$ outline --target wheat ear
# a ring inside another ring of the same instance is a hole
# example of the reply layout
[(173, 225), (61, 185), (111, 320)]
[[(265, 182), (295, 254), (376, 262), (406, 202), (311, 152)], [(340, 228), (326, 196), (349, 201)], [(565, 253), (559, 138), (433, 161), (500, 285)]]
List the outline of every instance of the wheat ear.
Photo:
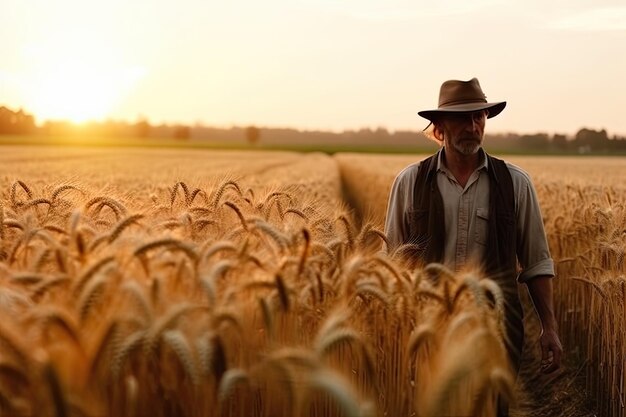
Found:
[(295, 208), (289, 208), (285, 210), (283, 214), (284, 216), (288, 214), (293, 214), (299, 217), (308, 222), (309, 218), (302, 211)]
[(487, 358), (485, 354), (488, 350), (488, 332), (483, 329), (474, 332), (465, 340), (463, 344), (449, 359), (445, 364), (440, 377), (434, 387), (426, 408), (425, 416), (436, 416), (445, 415), (446, 408), (449, 404), (449, 398), (457, 392), (467, 378), (474, 376), (479, 372), (484, 370)]
[(432, 325), (428, 324), (422, 324), (411, 332), (408, 343), (407, 348), (409, 355), (412, 356), (418, 352), (421, 346), (430, 341), (434, 338), (435, 334), (435, 330)]
[(337, 219), (344, 227), (346, 233), (346, 237), (348, 245), (349, 248), (353, 250), (355, 241), (353, 232), (352, 227), (346, 215), (342, 214)]
[(42, 204), (47, 204), (49, 208), (50, 207), (54, 205), (53, 201), (50, 200), (45, 198), (40, 198), (32, 200), (31, 200), (24, 205), (25, 208), (35, 207)]
[(378, 299), (383, 305), (388, 306), (389, 304), (389, 295), (382, 289), (377, 285), (370, 283), (358, 283), (356, 287), (356, 295), (362, 298), (366, 303), (368, 296)]
[(281, 305), (284, 312), (289, 311), (290, 305), (289, 290), (286, 285), (282, 276), (282, 275), (277, 273), (275, 276), (275, 281), (278, 292)]
[(149, 321), (151, 321), (153, 317), (153, 310), (148, 296), (141, 285), (135, 280), (130, 280), (132, 281), (127, 282), (122, 285), (121, 290), (128, 295), (131, 300), (133, 301), (133, 305), (137, 307), (145, 318)]
[(172, 208), (177, 194), (177, 191), (179, 187), (183, 190), (185, 199), (185, 204), (188, 206), (190, 203), (190, 196), (189, 189), (185, 183), (181, 181), (176, 183), (171, 192), (170, 199), (170, 205)]
[(89, 312), (96, 302), (101, 298), (105, 291), (106, 281), (105, 277), (100, 277), (90, 281), (84, 288), (80, 295), (78, 302), (78, 310), (81, 321), (85, 321)]
[(112, 347), (118, 345), (120, 322), (115, 319), (108, 321), (105, 325), (104, 329), (101, 330), (97, 336), (94, 352), (91, 355), (89, 366), (89, 380), (97, 380), (97, 374), (98, 370), (103, 368), (107, 364), (108, 364), (106, 355)]
[(3, 220), (3, 229), (16, 228), (23, 231), (25, 227), (21, 222), (15, 219), (7, 219)]
[(166, 247), (169, 249), (175, 249), (179, 250), (185, 254), (193, 261), (194, 265), (196, 265), (198, 260), (198, 255), (195, 249), (191, 246), (177, 239), (171, 238), (165, 238), (150, 242), (145, 244), (136, 249), (133, 253), (134, 256), (142, 256), (147, 252), (153, 249), (161, 247)]
[(319, 335), (314, 342), (314, 349), (320, 357), (324, 357), (344, 343), (350, 344), (354, 343), (361, 346), (362, 342), (361, 336), (355, 330), (347, 328), (339, 328), (330, 332)]
[(58, 307), (51, 306), (49, 307), (42, 307), (35, 311), (35, 319), (42, 323), (43, 327), (46, 327), (54, 324), (64, 331), (78, 348), (82, 350), (83, 348), (79, 334), (78, 324), (72, 316), (65, 310)]
[(191, 193), (189, 199), (189, 205), (191, 205), (197, 196), (200, 195), (203, 197), (205, 205), (209, 205), (208, 197), (207, 196), (206, 192), (198, 188), (195, 188)]
[(85, 269), (76, 279), (74, 286), (74, 292), (76, 296), (82, 292), (83, 288), (92, 277), (97, 273), (105, 266), (115, 261), (114, 256), (108, 256), (99, 260)]
[(196, 386), (200, 385), (200, 381), (201, 379), (188, 340), (180, 330), (171, 330), (164, 332), (163, 337), (165, 342), (176, 355), (186, 373), (191, 380), (192, 384)]
[(113, 378), (117, 379), (120, 377), (125, 364), (129, 357), (141, 347), (144, 342), (144, 339), (147, 333), (147, 330), (139, 330), (127, 336), (121, 343), (119, 343), (112, 353), (109, 365)]
[(10, 196), (11, 202), (13, 207), (16, 207), (21, 204), (16, 200), (17, 188), (19, 186), (21, 187), (23, 191), (27, 194), (29, 200), (32, 199), (32, 193), (28, 186), (22, 181), (21, 180), (17, 180), (12, 184), (11, 188), (11, 192)]
[(230, 323), (241, 335), (244, 332), (242, 323), (238, 315), (234, 311), (224, 310), (220, 310), (222, 311), (215, 312), (212, 321), (213, 327), (218, 330), (222, 325), (222, 323)]
[(154, 355), (159, 341), (164, 331), (175, 325), (183, 316), (196, 311), (208, 310), (206, 307), (187, 303), (181, 303), (169, 309), (166, 314), (155, 322), (150, 329), (144, 341), (144, 352), (150, 356)]
[(220, 409), (225, 408), (225, 403), (234, 393), (236, 386), (243, 385), (248, 388), (250, 387), (250, 378), (247, 372), (242, 369), (230, 369), (224, 373), (220, 381), (218, 391), (218, 405)]
[(454, 272), (444, 265), (437, 263), (429, 263), (423, 270), (435, 285), (439, 284), (441, 282), (442, 278), (449, 281), (454, 282), (455, 278)]
[(286, 250), (289, 244), (288, 238), (275, 227), (271, 224), (262, 220), (255, 220), (255, 229), (261, 231), (265, 234), (272, 238), (273, 241), (278, 245), (281, 250)]
[(241, 211), (237, 205), (229, 201), (227, 201), (223, 204), (231, 208), (237, 215), (244, 230), (248, 232), (248, 226), (246, 220)]
[(261, 310), (263, 321), (267, 336), (268, 340), (273, 341), (274, 339), (274, 318), (272, 309), (266, 298), (259, 298), (259, 303)]
[(226, 189), (226, 188), (231, 187), (235, 189), (241, 197), (242, 193), (241, 190), (239, 186), (236, 182), (231, 180), (232, 181), (226, 181), (221, 184), (215, 194), (212, 204), (213, 208), (217, 208), (218, 205), (220, 200)]
[(603, 301), (608, 301), (609, 299), (605, 291), (596, 283), (588, 279), (583, 278), (579, 277), (570, 277), (570, 279), (580, 282), (582, 282), (590, 286), (596, 290), (599, 295), (605, 300)]
[(309, 254), (311, 243), (311, 235), (309, 230), (303, 227), (302, 233), (305, 243), (302, 252), (298, 266), (298, 276), (302, 275), (307, 258)]
[(201, 284), (211, 304), (215, 304), (217, 292), (216, 287), (216, 283), (219, 279), (223, 277), (225, 273), (235, 265), (232, 261), (227, 260), (223, 260), (218, 262), (212, 267), (207, 276), (201, 278)]
[(51, 199), (52, 201), (56, 201), (56, 200), (62, 192), (69, 190), (76, 190), (84, 194), (84, 192), (80, 189), (74, 186), (68, 184), (57, 187), (51, 194)]
[(108, 242), (109, 244), (114, 242), (126, 228), (144, 217), (142, 214), (136, 214), (128, 217), (117, 224), (114, 229), (108, 237)]
[(104, 206), (109, 207), (114, 213), (117, 220), (122, 215), (126, 215), (126, 208), (122, 204), (115, 200), (109, 197), (99, 196), (100, 197), (95, 197), (88, 201), (85, 205), (85, 210), (89, 210), (93, 206), (97, 204), (95, 211), (96, 216)]
[(34, 286), (31, 293), (31, 297), (34, 301), (38, 301), (44, 294), (53, 288), (62, 285), (68, 284), (71, 281), (67, 275), (61, 275), (46, 280)]

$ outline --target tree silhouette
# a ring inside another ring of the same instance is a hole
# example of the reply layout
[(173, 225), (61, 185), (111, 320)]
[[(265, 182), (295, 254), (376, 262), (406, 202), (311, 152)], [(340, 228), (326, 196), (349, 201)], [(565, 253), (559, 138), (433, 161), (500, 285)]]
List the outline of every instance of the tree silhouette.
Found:
[(174, 129), (174, 138), (180, 140), (187, 140), (190, 138), (191, 134), (191, 130), (189, 126), (183, 125), (176, 125)]
[(135, 133), (138, 137), (142, 138), (146, 138), (150, 135), (151, 126), (147, 120), (142, 118), (143, 119), (141, 119), (135, 123), (134, 127)]
[(0, 106), (0, 134), (24, 134), (33, 133), (35, 130), (34, 116), (27, 114), (21, 109), (15, 112), (4, 106)]
[(260, 129), (254, 126), (250, 126), (245, 129), (245, 133), (246, 139), (252, 146), (254, 146), (259, 142), (260, 136)]

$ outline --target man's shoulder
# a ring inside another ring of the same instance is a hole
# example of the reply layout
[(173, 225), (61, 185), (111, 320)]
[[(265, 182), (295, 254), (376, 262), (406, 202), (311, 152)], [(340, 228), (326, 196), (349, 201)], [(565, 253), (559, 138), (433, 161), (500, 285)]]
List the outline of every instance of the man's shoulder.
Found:
[(504, 161), (507, 168), (511, 176), (512, 181), (514, 189), (516, 193), (523, 192), (530, 189), (533, 190), (534, 188), (530, 175), (526, 171), (520, 167), (508, 161)]
[(530, 177), (528, 173), (520, 167), (514, 164), (509, 161), (502, 158), (495, 157), (492, 155), (488, 155), (493, 159), (499, 160), (504, 163), (510, 174), (514, 183), (517, 182), (524, 182), (531, 183)]
[(417, 173), (419, 169), (420, 163), (419, 161), (407, 166), (400, 171), (396, 176), (393, 183), (393, 189), (397, 192), (402, 192), (414, 182), (417, 176)]
[(421, 166), (422, 161), (417, 161), (405, 167), (397, 174), (397, 178), (404, 178), (410, 176), (415, 176), (419, 170), (420, 164)]
[(398, 182), (406, 182), (413, 183), (416, 179), (421, 166), (423, 162), (429, 159), (434, 156), (432, 155), (426, 157), (419, 161), (413, 163), (403, 168), (397, 175), (395, 181)]
[(525, 170), (518, 166), (508, 161), (505, 161), (506, 166), (508, 169), (514, 182), (530, 183), (532, 182), (529, 174)]

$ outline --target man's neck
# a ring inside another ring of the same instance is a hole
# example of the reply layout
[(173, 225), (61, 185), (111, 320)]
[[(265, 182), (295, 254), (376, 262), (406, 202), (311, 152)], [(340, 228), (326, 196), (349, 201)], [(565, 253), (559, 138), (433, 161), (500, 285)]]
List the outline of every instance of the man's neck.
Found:
[(442, 150), (443, 154), (443, 160), (445, 165), (451, 172), (460, 184), (460, 185), (464, 187), (472, 173), (480, 166), (483, 156), (483, 152), (480, 151), (470, 155), (465, 155), (453, 149), (448, 149), (444, 147)]

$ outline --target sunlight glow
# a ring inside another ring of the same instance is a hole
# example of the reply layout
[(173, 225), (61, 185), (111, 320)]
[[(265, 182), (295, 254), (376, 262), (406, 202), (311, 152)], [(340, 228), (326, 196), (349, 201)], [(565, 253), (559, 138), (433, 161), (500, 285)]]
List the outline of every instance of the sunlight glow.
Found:
[(299, 129), (340, 131), (382, 127), (396, 131), (420, 130), (424, 127), (416, 111), (436, 106), (439, 87), (444, 80), (479, 78), (489, 98), (510, 102), (504, 115), (489, 122), (489, 132), (575, 134), (580, 128), (605, 129), (615, 135), (626, 136), (626, 93), (624, 48), (626, 37), (626, 0), (352, 0), (238, 0), (233, 2), (213, 0), (131, 0), (18, 0), (0, 11), (0, 106), (34, 115), (37, 126), (49, 120), (93, 121), (146, 119), (155, 124), (200, 124), (219, 126), (279, 126)]
[(30, 107), (40, 120), (63, 119), (78, 123), (90, 120), (103, 120), (113, 108), (143, 76), (145, 71), (141, 68), (124, 67), (111, 51), (95, 48), (91, 45), (81, 45), (75, 41), (67, 42), (57, 40), (36, 45), (29, 45), (23, 52), (32, 66), (23, 74), (23, 85), (29, 97)]

